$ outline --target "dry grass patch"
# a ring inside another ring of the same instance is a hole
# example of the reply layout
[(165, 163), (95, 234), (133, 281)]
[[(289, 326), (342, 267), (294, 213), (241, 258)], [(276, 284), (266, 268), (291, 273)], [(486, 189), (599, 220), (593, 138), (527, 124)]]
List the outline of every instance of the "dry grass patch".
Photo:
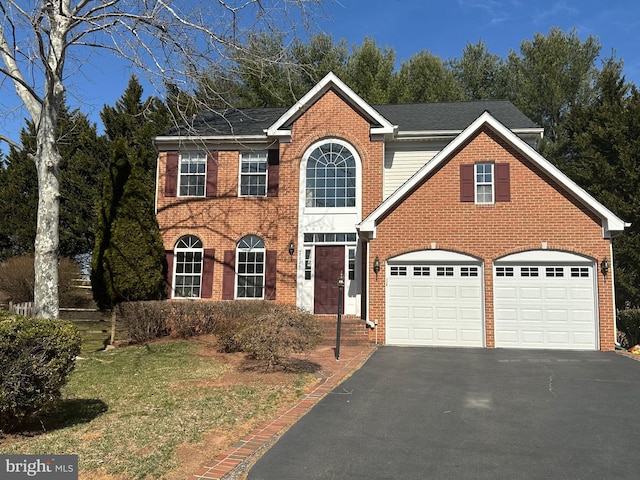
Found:
[(255, 426), (286, 406), (294, 403), (304, 390), (316, 381), (313, 363), (293, 363), (305, 369), (266, 371), (257, 363), (237, 354), (225, 355), (218, 353), (211, 338), (201, 338), (196, 341), (167, 341), (93, 353), (78, 361), (77, 367), (63, 393), (63, 399), (46, 415), (36, 421), (20, 435), (0, 438), (0, 453), (78, 453), (82, 478), (102, 478), (107, 480), (161, 478), (170, 479), (187, 478), (200, 466), (235, 443)]

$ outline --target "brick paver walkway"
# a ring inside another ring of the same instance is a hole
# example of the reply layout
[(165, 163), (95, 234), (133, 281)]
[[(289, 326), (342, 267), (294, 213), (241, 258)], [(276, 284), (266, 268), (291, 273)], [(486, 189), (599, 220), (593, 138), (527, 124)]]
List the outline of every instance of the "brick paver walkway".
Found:
[(337, 369), (333, 369), (331, 374), (314, 385), (301, 397), (297, 404), (278, 414), (271, 420), (263, 423), (242, 439), (229, 451), (220, 455), (211, 462), (209, 466), (205, 466), (193, 475), (194, 479), (219, 480), (232, 477), (240, 470), (246, 469), (254, 462), (292, 425), (305, 414), (326, 395), (346, 379), (366, 361), (376, 349), (374, 345), (341, 346), (340, 361), (336, 363)]

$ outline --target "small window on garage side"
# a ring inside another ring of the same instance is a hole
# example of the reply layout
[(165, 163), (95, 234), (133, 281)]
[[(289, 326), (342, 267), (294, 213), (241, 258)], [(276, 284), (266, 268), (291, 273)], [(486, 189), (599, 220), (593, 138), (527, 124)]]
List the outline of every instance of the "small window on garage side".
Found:
[(579, 277), (588, 278), (589, 276), (589, 270), (591, 270), (587, 267), (572, 267), (571, 270), (571, 277)]
[(496, 270), (496, 276), (499, 277), (513, 277), (514, 275), (514, 271), (513, 267), (497, 267)]
[(405, 266), (391, 266), (390, 269), (390, 275), (393, 276), (407, 276), (407, 267)]
[(454, 276), (454, 268), (452, 267), (437, 267), (436, 271), (436, 275), (439, 277), (445, 276), (447, 277)]
[(562, 267), (546, 267), (545, 273), (546, 277), (564, 277), (564, 268)]
[(475, 165), (475, 188), (476, 204), (490, 204), (494, 203), (494, 182), (493, 163), (479, 163)]
[(478, 267), (461, 267), (460, 273), (462, 278), (463, 277), (477, 277), (478, 275)]
[(521, 277), (538, 277), (539, 275), (539, 271), (538, 267), (521, 267), (520, 271)]

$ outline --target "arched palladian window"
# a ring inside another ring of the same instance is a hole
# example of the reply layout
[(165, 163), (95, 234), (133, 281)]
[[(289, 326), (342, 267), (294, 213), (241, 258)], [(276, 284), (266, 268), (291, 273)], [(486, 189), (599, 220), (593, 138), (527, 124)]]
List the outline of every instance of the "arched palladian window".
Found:
[(174, 251), (175, 262), (174, 287), (174, 298), (200, 298), (201, 294), (203, 263), (203, 245), (200, 239), (193, 235), (185, 235), (177, 241)]
[(306, 167), (306, 198), (305, 203), (306, 207), (330, 208), (339, 207), (356, 207), (357, 177), (356, 161), (353, 154), (348, 147), (340, 143), (330, 141), (315, 148), (309, 156)]
[(236, 294), (236, 298), (257, 299), (264, 299), (265, 275), (265, 255), (266, 257), (265, 245), (262, 239), (254, 235), (247, 235), (238, 242), (236, 252), (236, 271), (237, 275)]

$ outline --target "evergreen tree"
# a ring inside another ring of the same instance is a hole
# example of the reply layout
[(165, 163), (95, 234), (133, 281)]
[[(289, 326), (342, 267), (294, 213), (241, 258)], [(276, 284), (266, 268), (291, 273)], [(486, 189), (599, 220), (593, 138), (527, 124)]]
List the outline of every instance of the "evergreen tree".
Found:
[(136, 77), (131, 77), (127, 88), (114, 107), (105, 106), (101, 114), (112, 153), (108, 173), (105, 179), (92, 264), (92, 286), (95, 299), (100, 308), (110, 308), (118, 302), (164, 298), (166, 292), (164, 281), (164, 251), (154, 209), (155, 171), (157, 154), (151, 140), (170, 126), (170, 111), (155, 97), (142, 101), (143, 90)]
[(610, 58), (606, 63), (596, 83), (594, 101), (586, 105), (577, 105), (571, 111), (561, 133), (561, 139), (555, 152), (555, 160), (559, 167), (599, 200), (632, 226), (613, 240), (615, 261), (616, 296), (618, 305), (640, 306), (640, 94), (635, 87), (627, 83), (622, 75), (622, 65)]
[(149, 190), (147, 182), (147, 173), (144, 167), (143, 157), (135, 152), (131, 153), (125, 139), (121, 138), (114, 142), (113, 156), (105, 184), (105, 190), (92, 266), (92, 283), (95, 299), (100, 308), (111, 308), (121, 301), (156, 300), (166, 297), (166, 289), (163, 266), (164, 258), (164, 249), (153, 207), (153, 192)]
[[(59, 179), (62, 195), (60, 201), (60, 236), (59, 255), (71, 258), (91, 252), (93, 247), (97, 205), (102, 189), (102, 172), (105, 167), (105, 145), (97, 136), (96, 127), (78, 110), (69, 111), (67, 107), (61, 107), (56, 139), (61, 158), (59, 169)], [(35, 127), (29, 121), (21, 133), (22, 150), (18, 150), (12, 147), (0, 171), (0, 216), (3, 220), (0, 224), (0, 259), (33, 252), (36, 229), (36, 215), (38, 200), (36, 168), (30, 153), (36, 149)]]
[(460, 59), (455, 59), (449, 62), (449, 66), (461, 89), (465, 98), (469, 100), (503, 99), (506, 95), (506, 80), (504, 62), (500, 57), (489, 52), (484, 42), (480, 41), (475, 44), (467, 44)]
[(428, 51), (424, 50), (412, 56), (408, 61), (402, 63), (400, 71), (393, 75), (389, 98), (391, 103), (411, 103), (457, 101), (463, 99), (463, 94), (459, 84), (451, 70), (447, 69), (441, 59)]

